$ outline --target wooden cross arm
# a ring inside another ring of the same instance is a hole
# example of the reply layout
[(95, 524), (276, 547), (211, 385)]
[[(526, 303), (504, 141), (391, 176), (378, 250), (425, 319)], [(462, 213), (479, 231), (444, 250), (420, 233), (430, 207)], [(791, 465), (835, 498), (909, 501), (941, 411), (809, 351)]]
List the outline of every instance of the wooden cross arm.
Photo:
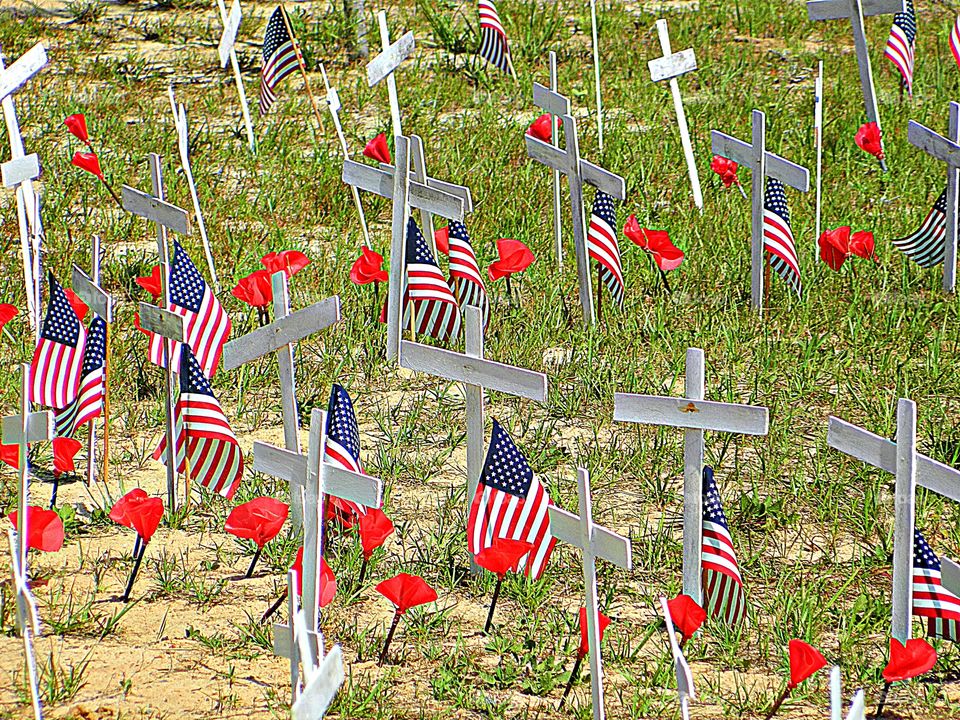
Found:
[(941, 571), (942, 575), (941, 580), (943, 587), (954, 594), (960, 596), (960, 565), (948, 557), (941, 557)]
[[(604, 559), (628, 571), (632, 568), (632, 554), (629, 540), (605, 528), (593, 525), (589, 551), (596, 557)], [(583, 546), (581, 519), (578, 515), (552, 505), (548, 507), (551, 534), (556, 538), (576, 547), (586, 550)]]
[(48, 58), (43, 43), (38, 43), (5, 69), (0, 72), (0, 99), (4, 99), (21, 87), (42, 68), (46, 65)]
[[(473, 212), (472, 196), (468, 187), (428, 177), (426, 181), (427, 187), (460, 198), (463, 202), (463, 215), (470, 214)], [(380, 163), (379, 168), (393, 177), (395, 166), (388, 164)]]
[[(896, 473), (896, 463), (897, 447), (895, 442), (879, 436), (830, 415), (828, 422), (827, 442), (828, 446), (892, 474)], [(960, 501), (960, 472), (925, 455), (916, 453), (916, 480), (917, 484), (955, 501)]]
[[(809, 0), (807, 4), (808, 18), (812, 21), (843, 19), (850, 18), (854, 11), (853, 0)], [(905, 0), (861, 0), (862, 16), (872, 16), (902, 12), (906, 12)]]
[(413, 32), (408, 30), (400, 39), (388, 46), (372, 61), (367, 66), (367, 72), (368, 86), (373, 87), (395, 70), (405, 59), (411, 55), (415, 47), (415, 41)]
[[(790, 186), (802, 192), (807, 192), (809, 188), (809, 173), (807, 169), (772, 153), (767, 151), (765, 155), (767, 176), (777, 179)], [(732, 160), (743, 166), (750, 168), (754, 165), (754, 151), (752, 145), (739, 140), (719, 131), (713, 130), (711, 134), (712, 153)]]
[(535, 82), (533, 85), (533, 101), (535, 105), (550, 114), (557, 116), (570, 115), (570, 102), (568, 98), (552, 90), (545, 86)]
[(915, 146), (928, 154), (954, 168), (960, 166), (960, 146), (952, 142), (918, 122), (911, 120), (908, 124), (908, 141)]
[(547, 379), (545, 374), (480, 358), (476, 358), (452, 351), (433, 347), (410, 341), (403, 340), (400, 344), (399, 363), (401, 367), (455, 381), (541, 402), (546, 402), (547, 392)]
[[(274, 623), (273, 628), (273, 651), (275, 655), (286, 658), (290, 658), (292, 638), (292, 633), (289, 624)], [(307, 630), (307, 634), (311, 643), (319, 648), (322, 641), (322, 636), (318, 633)]]
[(230, 60), (230, 54), (233, 49), (241, 20), (241, 9), (239, 0), (234, 0), (229, 16), (224, 21), (224, 28), (218, 48), (218, 51), (221, 67), (225, 68)]
[(0, 174), (4, 186), (9, 188), (20, 184), (28, 180), (33, 180), (38, 178), (41, 170), (38, 155), (35, 153), (13, 159), (0, 165)]
[(4, 417), (2, 421), (2, 439), (4, 444), (20, 444), (22, 440), (29, 443), (50, 440), (53, 436), (55, 425), (52, 411), (39, 411), (30, 413), (27, 417), (26, 439), (22, 438), (22, 419), (20, 415)]
[[(464, 214), (464, 199), (410, 179), (408, 193), (408, 202), (412, 208), (421, 209), (448, 219), (462, 221)], [(393, 173), (349, 160), (344, 160), (342, 178), (344, 183), (389, 199), (393, 198)]]
[[(525, 138), (527, 153), (529, 157), (551, 168), (569, 176), (574, 171), (570, 166), (570, 157), (566, 151), (527, 134)], [(619, 200), (625, 200), (625, 182), (623, 178), (600, 167), (588, 161), (580, 159), (580, 177), (586, 182)]]
[(685, 50), (648, 61), (648, 67), (653, 81), (658, 82), (675, 78), (697, 69), (697, 63), (694, 50), (690, 48)]
[(253, 447), (253, 471), (282, 479), (293, 485), (301, 486), (304, 484), (307, 472), (307, 459), (304, 455), (266, 443), (255, 441)]
[(88, 277), (78, 266), (74, 265), (72, 273), (72, 289), (91, 309), (95, 314), (99, 316), (108, 324), (112, 323), (112, 298)]
[(183, 343), (185, 335), (185, 317), (150, 304), (141, 302), (139, 308), (140, 325), (144, 329), (170, 340)]
[(382, 481), (377, 478), (354, 472), (324, 462), (322, 467), (323, 477), (323, 490), (327, 494), (369, 507), (379, 507), (382, 503)]
[(614, 420), (682, 428), (754, 435), (765, 435), (768, 431), (768, 409), (764, 407), (679, 398), (621, 393), (614, 393)]
[(291, 710), (293, 720), (321, 720), (332, 702), (335, 696), (345, 679), (343, 658), (341, 646), (337, 643), (323, 658), (315, 671), (305, 671), (306, 681), (304, 689), (292, 705)]
[(189, 214), (184, 210), (180, 208), (127, 185), (122, 185), (122, 204), (125, 211), (157, 223), (171, 230), (187, 236), (192, 232), (192, 228)]
[(303, 309), (277, 319), (265, 326), (261, 327), (242, 337), (232, 340), (224, 345), (222, 354), (224, 367), (227, 371), (235, 369), (246, 363), (299, 341), (312, 334), (341, 321), (341, 305), (339, 296), (332, 296)]

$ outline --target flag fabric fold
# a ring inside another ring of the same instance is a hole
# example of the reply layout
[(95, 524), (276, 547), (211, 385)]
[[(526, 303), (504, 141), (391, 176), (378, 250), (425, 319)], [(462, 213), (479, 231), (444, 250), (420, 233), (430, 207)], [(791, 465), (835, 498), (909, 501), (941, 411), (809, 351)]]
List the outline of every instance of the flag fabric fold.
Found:
[(767, 252), (771, 269), (775, 272), (795, 291), (798, 296), (802, 296), (802, 285), (799, 262), (790, 222), (790, 215), (783, 183), (775, 178), (768, 178), (764, 198), (764, 212), (763, 229), (764, 247)]
[(449, 269), (452, 288), (461, 309), (465, 309), (469, 304), (477, 307), (481, 310), (483, 330), (488, 327), (490, 315), (490, 306), (481, 271), (465, 225), (458, 221), (450, 221), (449, 226)]
[(912, 96), (915, 60), (915, 40), (917, 31), (916, 16), (912, 0), (906, 0), (906, 12), (895, 13), (884, 56), (891, 61), (900, 73), (905, 88), (910, 96)]
[(909, 258), (924, 268), (934, 267), (944, 261), (945, 249), (946, 219), (946, 187), (940, 195), (918, 229), (910, 235), (903, 238), (892, 240), (893, 244)]
[(913, 615), (927, 619), (927, 633), (929, 637), (942, 638), (956, 642), (960, 636), (958, 632), (960, 620), (960, 598), (943, 587), (941, 580), (941, 563), (938, 557), (930, 547), (920, 531), (915, 528), (914, 541), (912, 592)]
[[(329, 398), (326, 421), (326, 441), (324, 449), (324, 461), (330, 464), (357, 473), (363, 473), (360, 457), (360, 439), (358, 425), (350, 396), (341, 385), (334, 383)], [(338, 508), (350, 514), (365, 515), (368, 509), (361, 504), (340, 498), (335, 498), (334, 503)]]
[(504, 73), (510, 73), (509, 52), (508, 40), (498, 14), (496, 6), (492, 0), (479, 0), (479, 10), (481, 37), (481, 43), (479, 51), (479, 55)]
[(960, 16), (958, 16), (951, 30), (949, 37), (949, 45), (953, 56), (959, 68), (960, 66)]
[(599, 264), (599, 279), (607, 287), (616, 303), (622, 306), (624, 299), (625, 284), (617, 236), (616, 207), (612, 196), (598, 189), (595, 196), (589, 223), (587, 242), (589, 256)]
[(259, 109), (261, 117), (266, 114), (276, 99), (276, 89), (279, 83), (297, 69), (298, 61), (293, 41), (287, 29), (283, 14), (284, 9), (278, 5), (268, 21), (262, 48), (263, 64), (261, 72), (261, 85), (259, 99)]
[(413, 312), (415, 330), (417, 335), (428, 335), (438, 340), (452, 342), (459, 336), (461, 321), (459, 306), (430, 249), (420, 229), (413, 218), (408, 218), (406, 241), (406, 272), (404, 277), (402, 327), (409, 328), (411, 321), (411, 307)]
[(706, 465), (703, 470), (703, 524), (702, 553), (701, 557), (703, 590), (702, 595), (702, 605), (709, 615), (722, 620), (732, 626), (741, 624), (746, 616), (746, 601), (741, 574), (712, 468)]
[(94, 316), (91, 322), (84, 351), (78, 391), (73, 402), (55, 412), (56, 433), (58, 437), (72, 438), (80, 426), (100, 416), (103, 408), (105, 389), (105, 359), (107, 324), (100, 316)]
[(80, 385), (87, 333), (63, 288), (50, 272), (48, 276), (49, 299), (48, 308), (31, 363), (30, 401), (45, 406), (56, 408), (65, 408), (76, 400)]

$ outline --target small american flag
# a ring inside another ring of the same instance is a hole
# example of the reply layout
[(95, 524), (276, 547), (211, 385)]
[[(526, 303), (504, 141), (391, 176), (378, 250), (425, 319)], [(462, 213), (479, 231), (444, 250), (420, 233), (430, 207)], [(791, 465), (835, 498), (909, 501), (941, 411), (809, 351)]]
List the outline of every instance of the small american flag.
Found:
[(919, 530), (914, 530), (914, 546), (912, 596), (913, 614), (928, 619), (928, 636), (944, 638), (956, 642), (960, 636), (958, 624), (960, 620), (960, 599), (941, 585), (941, 564), (939, 558), (932, 550)]
[(537, 580), (545, 568), (556, 542), (550, 531), (548, 507), (553, 504), (544, 487), (535, 476), (525, 457), (499, 423), (494, 419), (491, 441), (475, 495), (472, 502), (467, 525), (468, 549), (474, 555), (491, 546), (495, 538), (506, 538), (528, 542), (534, 546), (517, 566), (527, 575)]
[(703, 534), (701, 559), (703, 579), (703, 607), (711, 616), (723, 619), (729, 625), (738, 625), (744, 620), (746, 613), (746, 601), (742, 579), (712, 468), (706, 465), (703, 470)]
[(589, 255), (599, 264), (599, 278), (607, 287), (618, 305), (623, 305), (625, 285), (617, 236), (616, 210), (613, 197), (598, 189), (595, 196), (589, 225), (587, 242)]
[(915, 40), (917, 31), (916, 16), (912, 0), (906, 0), (906, 12), (896, 13), (893, 22), (885, 51), (885, 55), (899, 71), (902, 77), (902, 81), (911, 97), (914, 73), (915, 53)]
[(422, 233), (413, 218), (408, 219), (406, 243), (406, 275), (403, 296), (403, 328), (409, 327), (411, 304), (415, 314), (415, 328), (417, 334), (430, 336), (442, 341), (456, 341), (460, 331), (461, 317), (457, 301), (438, 266)]
[[(177, 472), (184, 473), (189, 460), (190, 477), (205, 487), (229, 499), (233, 496), (242, 478), (244, 465), (243, 454), (208, 380), (190, 349), (185, 347), (181, 355), (180, 380), (180, 394), (175, 407), (175, 424)], [(153, 455), (154, 459), (166, 463), (167, 438), (163, 437)]]
[(266, 114), (276, 99), (275, 88), (285, 78), (297, 69), (298, 61), (295, 47), (286, 26), (282, 7), (278, 6), (268, 22), (262, 49), (264, 63), (261, 73), (261, 86), (259, 100), (259, 111), (261, 116)]
[[(169, 281), (169, 302), (166, 309), (186, 318), (185, 335), (187, 342), (206, 376), (211, 377), (215, 374), (223, 346), (231, 331), (231, 320), (180, 244), (175, 242)], [(158, 335), (151, 334), (149, 357), (155, 364), (165, 367), (163, 353), (165, 342), (171, 342), (171, 366), (181, 368), (181, 343), (168, 341)]]
[(960, 66), (960, 16), (958, 16), (951, 30), (949, 37), (949, 43), (951, 51), (958, 66)]
[(86, 331), (69, 301), (62, 287), (50, 272), (48, 278), (50, 298), (45, 318), (31, 364), (30, 400), (35, 403), (55, 408), (64, 408), (75, 400), (79, 391), (86, 339)]
[(479, 55), (506, 74), (510, 72), (508, 43), (505, 31), (501, 23), (495, 4), (490, 0), (479, 0), (479, 11), (481, 34), (481, 43)]
[(802, 291), (799, 263), (790, 222), (790, 216), (783, 184), (775, 178), (768, 178), (764, 200), (764, 217), (763, 226), (764, 246), (769, 255), (769, 262), (772, 269), (800, 296)]
[(81, 425), (101, 415), (104, 396), (104, 373), (107, 325), (101, 317), (95, 316), (92, 320), (85, 347), (79, 388), (76, 398), (66, 407), (55, 412), (56, 436), (71, 438)]
[(471, 305), (478, 307), (482, 315), (482, 326), (485, 331), (489, 323), (490, 306), (484, 283), (477, 259), (473, 250), (467, 230), (463, 223), (458, 221), (450, 221), (449, 226), (449, 249), (451, 285), (461, 308)]
[(946, 225), (946, 187), (938, 198), (918, 230), (906, 237), (893, 240), (893, 245), (922, 267), (927, 268), (933, 267), (944, 261)]
[[(360, 460), (360, 436), (355, 414), (350, 396), (344, 388), (338, 384), (333, 384), (329, 400), (326, 421), (326, 442), (324, 450), (324, 458), (326, 463), (357, 473), (363, 472)], [(341, 510), (349, 514), (361, 515), (366, 514), (366, 506), (340, 498), (334, 498), (333, 503)]]

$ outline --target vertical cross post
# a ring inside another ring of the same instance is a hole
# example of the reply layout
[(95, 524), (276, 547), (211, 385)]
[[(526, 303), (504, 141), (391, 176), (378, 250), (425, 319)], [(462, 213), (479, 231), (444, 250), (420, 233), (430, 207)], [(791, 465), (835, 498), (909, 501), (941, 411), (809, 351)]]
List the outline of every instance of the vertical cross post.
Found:
[(394, 72), (404, 60), (412, 54), (415, 46), (415, 40), (412, 32), (408, 32), (396, 42), (391, 44), (387, 25), (386, 12), (382, 10), (377, 15), (382, 49), (380, 54), (367, 65), (367, 77), (369, 87), (373, 87), (385, 78), (387, 85), (391, 116), (392, 132), (395, 137), (402, 135), (399, 105)]
[(682, 720), (689, 720), (689, 700), (696, 700), (695, 688), (693, 683), (692, 674), (686, 659), (676, 639), (674, 624), (666, 596), (661, 596), (660, 601), (661, 609), (664, 615), (673, 661)]
[[(21, 562), (14, 530), (9, 527), (7, 531), (8, 545), (10, 550), (12, 571), (17, 607), (17, 625), (22, 637), (28, 674), (27, 681), (30, 687), (31, 699), (35, 720), (43, 720), (41, 697), (39, 687), (39, 678), (33, 645), (33, 636), (39, 635), (40, 631), (38, 615), (35, 601), (30, 590), (26, 568)], [(25, 515), (19, 515), (19, 522), (25, 522)]]
[(598, 141), (598, 148), (601, 156), (603, 152), (603, 133), (602, 110), (599, 55), (596, 4), (596, 0), (590, 0), (592, 43), (594, 74), (595, 96), (597, 111)]
[[(561, 215), (560, 172), (557, 168), (552, 170), (553, 184), (553, 221), (555, 255), (558, 269), (562, 270), (563, 264), (562, 222)], [(550, 92), (558, 93), (557, 58), (555, 51), (549, 51)], [(551, 131), (551, 143), (555, 148), (559, 148), (559, 131), (560, 115), (550, 113)], [(567, 102), (565, 112), (560, 114), (569, 114), (569, 102)]]
[(225, 68), (227, 63), (231, 64), (240, 102), (250, 152), (256, 152), (256, 143), (249, 109), (238, 59), (235, 48), (235, 41), (241, 20), (241, 8), (239, 0), (234, 0), (229, 16), (223, 0), (217, 0), (220, 17), (224, 27), (218, 47), (218, 51), (221, 68)]
[(818, 260), (818, 243), (821, 232), (821, 199), (822, 177), (823, 121), (823, 63), (821, 59), (818, 66), (818, 74), (815, 81), (814, 102), (814, 140), (816, 151), (816, 195), (815, 200), (816, 206), (815, 217), (814, 262)]

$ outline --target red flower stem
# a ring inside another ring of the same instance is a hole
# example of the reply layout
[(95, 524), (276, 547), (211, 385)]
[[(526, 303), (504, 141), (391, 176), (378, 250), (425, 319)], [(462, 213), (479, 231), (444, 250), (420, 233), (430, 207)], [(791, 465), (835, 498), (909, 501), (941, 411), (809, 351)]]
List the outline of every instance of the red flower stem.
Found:
[(113, 189), (106, 181), (104, 177), (99, 177), (100, 180), (120, 209), (123, 210), (123, 205), (121, 199)]
[(737, 181), (737, 186), (740, 192), (744, 199), (748, 198), (747, 197), (746, 193), (742, 185), (738, 182)]
[(358, 586), (362, 586), (365, 579), (368, 564), (368, 560), (366, 555), (364, 555), (360, 571), (358, 578)]
[(386, 660), (388, 651), (401, 616), (399, 609), (397, 609), (386, 638), (385, 643), (377, 664), (382, 666)]
[(663, 284), (666, 291), (667, 291), (668, 295), (672, 295), (672, 291), (669, 285), (666, 274), (663, 270), (657, 263), (652, 253), (648, 253), (655, 267), (658, 271)]
[(140, 551), (137, 553), (135, 563), (130, 576), (122, 598), (122, 602), (128, 602), (129, 598), (145, 552), (147, 543), (143, 542), (140, 546)]
[(379, 300), (379, 281), (374, 281), (374, 288), (375, 296), (373, 308), (373, 320), (376, 324), (379, 318), (379, 309), (380, 305)]
[(261, 555), (264, 546), (258, 546), (257, 550), (254, 555), (246, 573), (243, 579), (247, 579), (251, 578), (255, 567)]
[(572, 669), (566, 686), (562, 696), (558, 705), (558, 710), (562, 709), (575, 681), (578, 677), (583, 657), (579, 654)]
[(513, 298), (512, 293), (510, 276), (508, 274), (506, 277), (506, 287), (508, 299), (511, 305), (513, 305)]
[(602, 321), (602, 267), (598, 262), (597, 275), (597, 317), (599, 321)]
[(766, 716), (764, 720), (770, 720), (777, 712), (790, 693), (792, 689), (788, 686), (777, 699)]
[(264, 305), (256, 308), (257, 309), (259, 326), (262, 327), (270, 323), (268, 306)]
[(285, 588), (282, 594), (265, 612), (260, 619), (261, 624), (265, 622), (277, 611), (288, 596), (288, 590)]
[(59, 484), (59, 474), (54, 472), (53, 486), (51, 495), (50, 506), (51, 510), (55, 509), (56, 501), (58, 492)]
[(137, 554), (139, 554), (141, 543), (142, 545), (142, 539), (138, 532), (136, 536), (132, 556), (135, 558)]
[(503, 576), (499, 576), (492, 597), (491, 602), (483, 632), (484, 634), (488, 633), (491, 626), (497, 601), (500, 593), (503, 580)]
[(888, 682), (885, 682), (884, 687), (881, 694), (876, 712), (874, 716), (875, 719), (882, 717), (883, 709), (886, 703), (889, 691), (892, 683)]

